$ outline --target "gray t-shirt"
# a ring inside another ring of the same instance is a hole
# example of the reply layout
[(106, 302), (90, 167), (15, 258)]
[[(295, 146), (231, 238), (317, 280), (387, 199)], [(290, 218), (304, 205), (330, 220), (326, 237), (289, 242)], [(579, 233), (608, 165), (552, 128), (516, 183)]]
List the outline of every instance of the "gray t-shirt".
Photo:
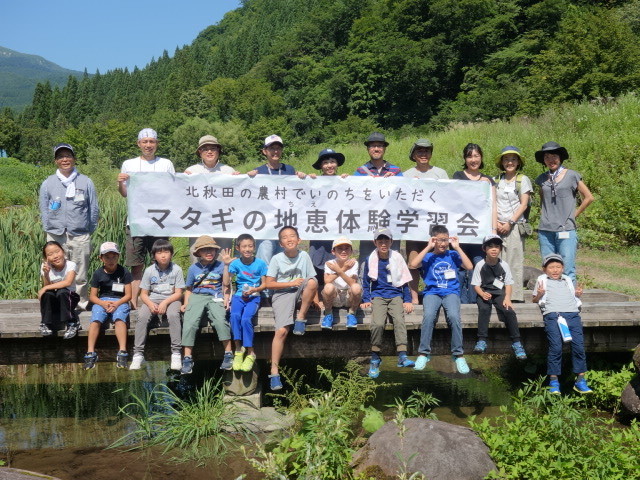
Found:
[(449, 178), (447, 173), (444, 169), (437, 167), (433, 166), (426, 172), (421, 172), (415, 167), (409, 169), (403, 173), (403, 177), (416, 178), (446, 179)]
[[(520, 194), (529, 193), (533, 190), (530, 179), (524, 175), (520, 175), (520, 182), (517, 181), (519, 175), (509, 182), (501, 177), (497, 185), (497, 206), (498, 220), (502, 222), (506, 222), (510, 220), (515, 212), (520, 208)], [(517, 221), (520, 222), (524, 221), (522, 214)]]
[[(558, 312), (579, 312), (579, 308), (576, 299), (569, 286), (568, 282), (572, 281), (567, 277), (563, 277), (559, 279), (555, 280), (547, 277), (546, 282), (545, 304), (541, 306), (543, 314)], [(534, 291), (534, 296), (537, 292), (537, 288)]]
[(572, 170), (566, 170), (566, 172), (561, 180), (555, 184), (555, 189), (552, 189), (552, 182), (548, 171), (536, 177), (535, 183), (541, 187), (542, 194), (541, 219), (540, 217), (539, 230), (554, 232), (576, 230), (575, 214), (576, 206), (576, 198), (578, 191), (578, 185), (581, 180), (581, 175)]
[(185, 289), (185, 282), (183, 272), (180, 266), (172, 262), (166, 270), (161, 271), (155, 263), (146, 268), (140, 283), (140, 288), (149, 291), (149, 297), (151, 301), (158, 303), (164, 300), (173, 294), (176, 288)]
[[(308, 253), (300, 250), (295, 257), (289, 257), (283, 252), (274, 255), (270, 262), (268, 267), (267, 276), (272, 277), (278, 282), (290, 282), (299, 278), (308, 279), (316, 276), (316, 273)], [(292, 291), (296, 291), (295, 286), (290, 289), (280, 289), (281, 292)]]

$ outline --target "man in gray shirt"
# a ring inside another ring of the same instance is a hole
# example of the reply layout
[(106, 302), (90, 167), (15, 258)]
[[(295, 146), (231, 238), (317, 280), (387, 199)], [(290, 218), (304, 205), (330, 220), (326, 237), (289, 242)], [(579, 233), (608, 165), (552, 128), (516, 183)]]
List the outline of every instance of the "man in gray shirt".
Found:
[(79, 307), (86, 308), (88, 301), (87, 273), (91, 254), (91, 241), (90, 236), (96, 229), (99, 217), (99, 207), (95, 188), (93, 182), (88, 177), (77, 172), (75, 165), (76, 158), (73, 147), (65, 143), (60, 143), (53, 148), (55, 162), (57, 166), (56, 173), (48, 177), (41, 185), (39, 195), (39, 205), (42, 224), (47, 236), (47, 241), (56, 241), (62, 245), (69, 260), (77, 264), (76, 290), (80, 297)]

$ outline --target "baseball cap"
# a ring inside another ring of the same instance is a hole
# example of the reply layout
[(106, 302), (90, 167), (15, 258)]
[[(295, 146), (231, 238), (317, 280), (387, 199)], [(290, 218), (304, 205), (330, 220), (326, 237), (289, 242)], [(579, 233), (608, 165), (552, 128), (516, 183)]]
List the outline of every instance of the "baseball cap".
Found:
[(332, 249), (340, 245), (346, 245), (353, 246), (351, 241), (346, 237), (342, 236), (343, 237), (340, 237), (335, 240), (334, 241), (332, 245)]
[(158, 136), (156, 131), (151, 128), (144, 128), (139, 132), (138, 136), (138, 140), (140, 140), (144, 138), (150, 138), (157, 139)]
[(393, 239), (393, 235), (391, 231), (387, 228), (378, 228), (374, 233), (374, 240), (377, 240), (379, 237), (384, 236), (389, 237), (387, 238)]
[(75, 158), (75, 152), (73, 148), (70, 144), (64, 143), (60, 143), (56, 145), (53, 148), (54, 158), (58, 151), (62, 149), (69, 149)]
[(274, 134), (269, 136), (265, 138), (264, 143), (264, 148), (268, 147), (269, 146), (274, 143), (278, 143), (283, 146), (283, 142), (280, 136)]
[(558, 254), (549, 254), (544, 257), (542, 264), (543, 267), (546, 267), (549, 262), (555, 261), (559, 262), (564, 265), (564, 262), (562, 256)]
[(118, 246), (115, 242), (105, 242), (101, 244), (100, 249), (100, 255), (103, 255), (110, 252), (114, 252), (120, 254), (120, 252)]
[(503, 240), (500, 236), (492, 234), (484, 237), (482, 244), (482, 248), (483, 247), (489, 243), (498, 243), (503, 246)]

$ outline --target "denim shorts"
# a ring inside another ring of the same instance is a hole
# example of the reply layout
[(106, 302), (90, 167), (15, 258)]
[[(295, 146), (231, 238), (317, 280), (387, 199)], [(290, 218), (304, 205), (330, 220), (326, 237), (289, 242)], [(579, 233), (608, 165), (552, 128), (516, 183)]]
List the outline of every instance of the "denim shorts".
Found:
[[(115, 311), (111, 313), (107, 313), (105, 309), (101, 305), (93, 304), (92, 311), (91, 322), (98, 322), (102, 324), (108, 320), (121, 320), (126, 322), (130, 312), (130, 307), (128, 302), (123, 304), (119, 305)], [(102, 297), (101, 300), (106, 301), (117, 301), (121, 298), (106, 297)]]

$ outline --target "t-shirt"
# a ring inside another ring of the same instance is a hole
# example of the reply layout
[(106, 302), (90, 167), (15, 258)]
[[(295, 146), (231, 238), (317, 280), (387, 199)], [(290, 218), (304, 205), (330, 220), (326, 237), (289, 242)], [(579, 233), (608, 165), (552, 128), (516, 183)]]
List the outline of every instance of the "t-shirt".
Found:
[(183, 272), (180, 266), (171, 262), (166, 270), (160, 270), (157, 264), (155, 263), (145, 269), (139, 288), (149, 291), (149, 297), (151, 301), (158, 303), (166, 299), (174, 293), (176, 288), (185, 289), (185, 282)]
[(216, 298), (223, 298), (222, 284), (224, 268), (224, 264), (217, 260), (210, 264), (204, 265), (199, 262), (192, 264), (188, 270), (186, 284), (187, 287), (193, 287), (192, 292), (197, 294), (210, 295)]
[(121, 169), (121, 173), (125, 173), (129, 174), (133, 173), (150, 172), (162, 173), (160, 172), (176, 173), (173, 164), (170, 160), (160, 157), (156, 157), (152, 160), (148, 161), (140, 157), (129, 159), (123, 162)]
[[(541, 305), (543, 314), (563, 312), (579, 312), (579, 306), (574, 295), (569, 287), (570, 277), (564, 276), (556, 280), (546, 277), (545, 300), (544, 305)], [(536, 282), (536, 287), (534, 288), (533, 295), (537, 295), (538, 287), (538, 282)]]
[[(66, 260), (65, 264), (62, 269), (58, 270), (54, 269), (54, 267), (50, 265), (50, 270), (48, 276), (50, 283), (56, 283), (64, 280), (69, 272), (77, 272), (77, 266), (75, 262), (68, 260)], [(76, 291), (76, 286), (74, 281), (72, 284), (66, 287), (69, 291), (74, 292)], [(44, 273), (41, 269), (41, 275), (44, 275)]]
[(254, 258), (253, 262), (249, 264), (243, 263), (241, 259), (236, 259), (231, 262), (229, 266), (229, 273), (236, 276), (236, 296), (242, 296), (244, 284), (249, 285), (250, 288), (261, 286), (261, 278), (267, 274), (267, 265), (262, 259)]
[(273, 169), (268, 166), (268, 164), (264, 164), (256, 168), (258, 174), (275, 175), (295, 175), (296, 173), (295, 168), (292, 166), (287, 164), (281, 163), (279, 169)]
[[(358, 268), (359, 264), (356, 260), (354, 264), (351, 268), (344, 272), (347, 277), (356, 278), (358, 277), (359, 270)], [(337, 289), (342, 290), (348, 289), (349, 285), (345, 281), (344, 279), (339, 276), (332, 282)], [(331, 262), (326, 262), (324, 268), (325, 274), (335, 274), (336, 272), (330, 268), (329, 263)]]
[(232, 174), (236, 172), (233, 168), (219, 162), (212, 168), (208, 167), (202, 163), (196, 164), (189, 167), (185, 170), (185, 173), (190, 174), (205, 174), (209, 173), (220, 174)]
[(425, 284), (424, 295), (428, 295), (432, 294), (436, 295), (445, 296), (451, 294), (460, 294), (460, 285), (456, 274), (458, 269), (462, 264), (462, 260), (459, 253), (454, 250), (448, 250), (441, 254), (427, 253), (423, 259), (421, 269), (423, 280)]
[[(295, 257), (288, 257), (285, 252), (281, 252), (273, 256), (268, 267), (267, 276), (274, 278), (276, 282), (290, 282), (296, 279), (301, 278), (305, 279), (314, 278), (316, 274), (309, 255), (303, 251), (299, 251)], [(295, 291), (297, 287), (292, 287), (288, 289), (279, 289), (280, 292)]]
[(581, 175), (572, 170), (566, 170), (566, 172), (561, 180), (555, 184), (555, 196), (552, 187), (552, 183), (548, 172), (543, 173), (536, 178), (535, 183), (541, 187), (542, 192), (541, 213), (540, 217), (539, 230), (556, 232), (566, 230), (576, 230), (575, 214), (576, 204), (576, 196), (578, 192), (578, 185), (581, 180)]
[[(497, 185), (497, 208), (498, 220), (502, 222), (508, 222), (516, 211), (520, 208), (520, 195), (531, 192), (533, 189), (530, 179), (524, 175), (519, 174), (509, 182), (505, 178), (500, 178)], [(524, 221), (522, 214), (517, 221), (520, 222)]]
[(363, 281), (362, 285), (363, 291), (362, 303), (371, 303), (371, 299), (376, 297), (390, 299), (390, 298), (401, 297), (404, 303), (411, 303), (411, 295), (409, 287), (407, 283), (400, 287), (395, 287), (391, 282), (390, 275), (387, 274), (389, 265), (389, 258), (385, 259), (379, 258), (378, 263), (378, 277), (375, 281), (369, 277), (369, 264), (368, 260), (364, 262)]
[(475, 286), (479, 286), (486, 292), (494, 294), (501, 294), (505, 287), (499, 288), (493, 284), (496, 278), (504, 284), (502, 285), (513, 285), (514, 282), (509, 265), (504, 261), (498, 258), (498, 263), (495, 265), (488, 265), (484, 259), (477, 263), (474, 269), (472, 278), (471, 285)]
[(383, 177), (387, 173), (391, 172), (395, 176), (403, 176), (400, 168), (385, 161), (381, 168), (379, 169), (373, 165), (371, 161), (370, 161), (365, 164), (357, 168), (356, 172), (354, 172), (354, 176), (366, 176)]
[(432, 165), (428, 171), (424, 172), (419, 171), (416, 167), (411, 168), (403, 172), (403, 176), (410, 178), (420, 178), (443, 179), (449, 179), (447, 172), (443, 169)]
[[(459, 180), (474, 181), (469, 178), (464, 171), (457, 171), (453, 174), (452, 179)], [(481, 174), (480, 178), (489, 180), (491, 185), (494, 186), (496, 185), (494, 179), (491, 177), (487, 175), (481, 173)], [(482, 180), (478, 180), (476, 181), (480, 181)]]
[(113, 290), (113, 284), (118, 283), (126, 285), (131, 283), (133, 279), (131, 273), (124, 267), (118, 264), (113, 273), (106, 273), (103, 267), (98, 268), (94, 273), (91, 280), (91, 288), (98, 288), (98, 297), (122, 298), (124, 295), (124, 291), (121, 292)]

